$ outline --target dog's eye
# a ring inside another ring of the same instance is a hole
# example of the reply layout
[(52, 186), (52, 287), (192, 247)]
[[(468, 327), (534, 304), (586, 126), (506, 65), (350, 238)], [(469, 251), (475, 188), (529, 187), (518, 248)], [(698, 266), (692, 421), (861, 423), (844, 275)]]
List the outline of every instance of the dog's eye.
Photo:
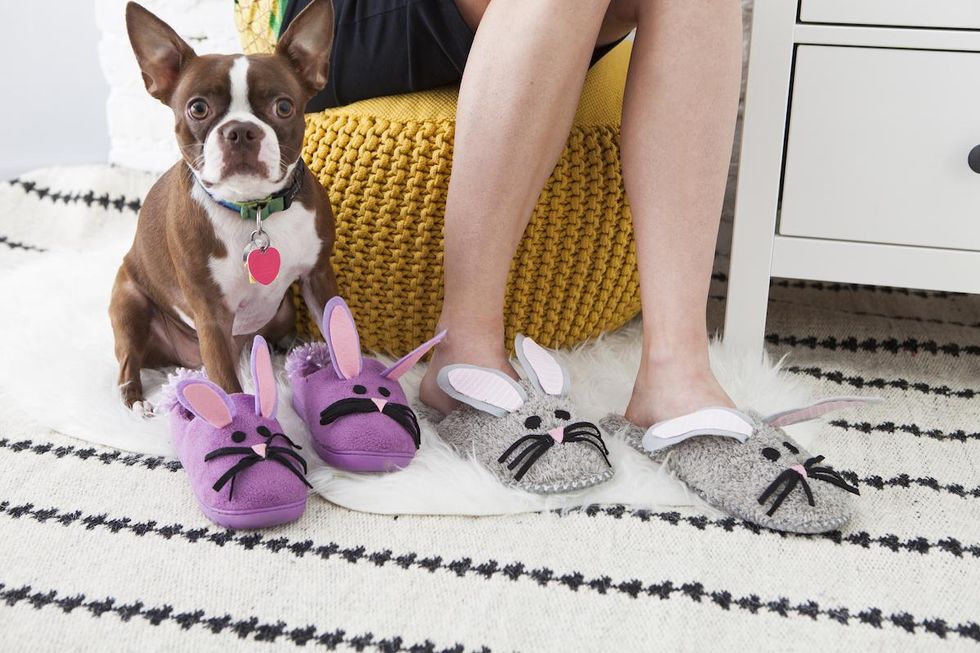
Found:
[(568, 411), (562, 409), (558, 409), (554, 411), (555, 418), (564, 420), (568, 420), (572, 417)]
[(527, 418), (524, 423), (525, 427), (529, 429), (535, 429), (539, 428), (542, 422), (541, 417), (535, 415)]
[(378, 391), (382, 396), (387, 397), (391, 395), (391, 391), (388, 388), (384, 387), (379, 387)]
[(275, 106), (275, 110), (278, 117), (283, 118), (288, 118), (294, 113), (294, 106), (291, 100), (282, 98), (277, 100)]
[(195, 99), (189, 103), (187, 110), (188, 114), (192, 118), (196, 120), (201, 120), (205, 118), (209, 115), (210, 111), (208, 103), (201, 99)]
[(783, 442), (783, 446), (790, 452), (793, 454), (798, 454), (801, 452), (800, 451), (797, 447), (792, 444), (788, 442)]
[(234, 442), (239, 443), (243, 442), (246, 438), (246, 433), (241, 431), (237, 431), (232, 434), (231, 438)]
[(761, 452), (763, 456), (769, 460), (774, 462), (778, 460), (781, 456), (780, 452), (776, 449), (771, 447), (764, 447)]
[(365, 394), (367, 391), (366, 387), (362, 385), (355, 385), (352, 389), (355, 394)]

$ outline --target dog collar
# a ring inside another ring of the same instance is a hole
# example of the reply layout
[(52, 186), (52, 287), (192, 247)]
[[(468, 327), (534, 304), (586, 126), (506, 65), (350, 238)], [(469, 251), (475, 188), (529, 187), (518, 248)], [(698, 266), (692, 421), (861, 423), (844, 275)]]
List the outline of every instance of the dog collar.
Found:
[(301, 160), (294, 173), (290, 185), (281, 191), (265, 198), (237, 203), (223, 200), (214, 196), (203, 186), (199, 180), (197, 182), (208, 196), (219, 205), (239, 214), (243, 220), (254, 220), (258, 218), (263, 220), (275, 213), (288, 210), (301, 189), (305, 166)]

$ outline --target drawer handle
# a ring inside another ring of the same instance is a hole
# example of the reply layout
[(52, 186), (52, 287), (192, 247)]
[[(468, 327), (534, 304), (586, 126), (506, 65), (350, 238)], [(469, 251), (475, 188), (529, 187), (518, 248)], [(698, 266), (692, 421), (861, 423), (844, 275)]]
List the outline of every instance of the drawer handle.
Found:
[(976, 145), (970, 152), (968, 158), (968, 162), (970, 169), (979, 174), (980, 174), (980, 145)]

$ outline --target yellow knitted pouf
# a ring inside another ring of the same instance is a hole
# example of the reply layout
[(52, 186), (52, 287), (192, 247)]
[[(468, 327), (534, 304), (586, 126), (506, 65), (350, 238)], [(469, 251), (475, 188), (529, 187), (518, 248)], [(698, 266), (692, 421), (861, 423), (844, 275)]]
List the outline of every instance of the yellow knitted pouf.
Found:
[[(333, 262), (341, 292), (355, 316), (364, 348), (401, 355), (432, 335), (442, 304), (443, 248), (443, 219), (452, 158), (457, 88), (372, 99), (308, 115), (303, 159), (327, 190), (336, 217), (337, 237)], [(541, 195), (511, 267), (506, 296), (505, 319), (508, 343), (521, 331), (547, 347), (566, 347), (620, 326), (639, 312), (639, 286), (630, 215), (624, 192), (619, 161), (619, 120), (631, 43), (626, 41), (604, 57), (589, 73), (568, 143)], [(302, 334), (320, 336), (297, 291), (293, 297), (299, 311), (298, 329)], [(271, 42), (259, 46), (250, 31), (250, 51), (270, 50)]]

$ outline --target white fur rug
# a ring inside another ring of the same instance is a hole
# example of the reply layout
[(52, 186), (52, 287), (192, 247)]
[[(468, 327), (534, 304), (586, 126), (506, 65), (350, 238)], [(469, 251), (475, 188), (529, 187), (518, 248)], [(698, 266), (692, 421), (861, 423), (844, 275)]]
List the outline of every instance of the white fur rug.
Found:
[[(121, 449), (148, 454), (171, 455), (166, 415), (143, 421), (124, 410), (114, 386), (117, 371), (107, 310), (109, 293), (117, 266), (132, 240), (136, 220), (131, 212), (79, 212), (70, 225), (65, 223), (65, 210), (59, 209), (56, 218), (35, 214), (28, 226), (31, 242), (41, 242), (49, 251), (8, 268), (0, 279), (0, 293), (7, 306), (18, 307), (15, 318), (0, 322), (4, 372), (0, 379), (0, 419), (27, 418), (39, 425), (73, 437)], [(309, 476), (317, 491), (332, 502), (352, 509), (382, 513), (459, 514), (479, 515), (524, 512), (601, 503), (649, 508), (700, 503), (687, 489), (653, 463), (614, 438), (607, 437), (616, 474), (613, 480), (590, 490), (557, 496), (539, 496), (503, 487), (474, 461), (461, 459), (423, 420), (423, 447), (408, 469), (389, 475), (347, 474), (315, 464)], [(625, 407), (638, 363), (640, 334), (637, 323), (577, 349), (558, 353), (561, 361), (569, 367), (573, 397), (587, 418), (596, 419)], [(803, 403), (809, 398), (797, 381), (778, 372), (778, 366), (746, 359), (716, 343), (712, 348), (712, 363), (721, 381), (740, 405), (769, 413)], [(281, 419), (288, 434), (304, 440), (307, 430), (289, 406), (289, 390), (279, 356)], [(158, 399), (167, 371), (145, 371), (143, 377), (151, 403)], [(402, 378), (411, 399), (416, 394), (423, 365)], [(131, 182), (130, 190), (145, 190), (145, 177)]]

